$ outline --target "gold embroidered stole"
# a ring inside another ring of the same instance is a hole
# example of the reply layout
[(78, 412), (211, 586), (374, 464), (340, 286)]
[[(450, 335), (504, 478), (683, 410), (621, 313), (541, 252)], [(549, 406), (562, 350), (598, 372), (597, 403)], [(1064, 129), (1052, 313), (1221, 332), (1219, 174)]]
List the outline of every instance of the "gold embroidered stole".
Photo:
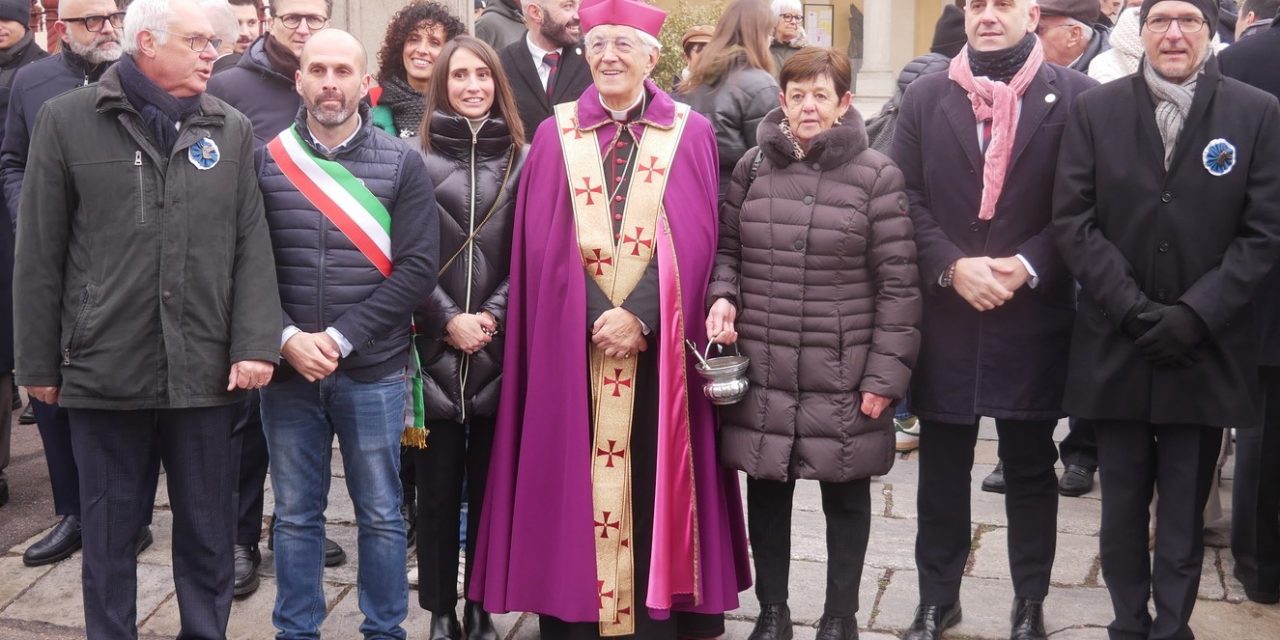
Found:
[[(577, 103), (563, 103), (555, 111), (573, 201), (577, 238), (585, 270), (616, 306), (622, 303), (642, 278), (653, 255), (666, 182), (689, 107), (678, 104), (675, 125), (666, 129), (647, 124), (635, 150), (636, 162), (625, 199), (621, 233), (615, 236), (599, 144), (595, 132), (577, 128)], [(611, 358), (592, 343), (589, 350), (592, 402), (593, 447), (592, 486), (600, 628), (600, 636), (634, 635), (635, 579), (632, 539), (632, 500), (630, 442), (634, 405), (635, 358)]]

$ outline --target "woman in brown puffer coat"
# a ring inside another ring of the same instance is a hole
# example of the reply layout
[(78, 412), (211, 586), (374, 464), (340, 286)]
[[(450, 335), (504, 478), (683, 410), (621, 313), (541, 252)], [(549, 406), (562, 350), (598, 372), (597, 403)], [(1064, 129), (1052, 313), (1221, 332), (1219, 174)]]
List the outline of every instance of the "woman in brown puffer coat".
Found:
[(918, 350), (921, 307), (914, 242), (901, 173), (889, 158), (869, 148), (861, 116), (850, 108), (848, 57), (836, 50), (811, 48), (792, 55), (781, 71), (782, 107), (767, 116), (758, 129), (759, 149), (748, 152), (737, 165), (721, 215), (719, 249), (709, 293), (708, 335), (721, 344), (735, 343), (752, 360), (748, 372), (751, 386), (743, 402), (720, 409), (720, 445), (723, 464), (747, 472), (748, 520), (761, 612), (750, 640), (791, 638), (789, 610), (786, 605), (792, 495), (796, 478), (820, 480), (828, 532), (828, 587), (817, 640), (846, 640), (856, 636), (859, 582), (870, 528), (870, 477), (888, 472), (895, 454), (891, 404), (905, 393)]

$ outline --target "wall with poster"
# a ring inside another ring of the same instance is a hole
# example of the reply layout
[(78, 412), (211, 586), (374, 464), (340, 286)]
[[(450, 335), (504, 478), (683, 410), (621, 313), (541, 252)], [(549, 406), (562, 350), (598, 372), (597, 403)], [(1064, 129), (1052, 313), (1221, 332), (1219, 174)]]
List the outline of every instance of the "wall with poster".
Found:
[(830, 4), (804, 3), (803, 8), (805, 33), (809, 44), (824, 47), (833, 47), (835, 34), (834, 23), (834, 7)]

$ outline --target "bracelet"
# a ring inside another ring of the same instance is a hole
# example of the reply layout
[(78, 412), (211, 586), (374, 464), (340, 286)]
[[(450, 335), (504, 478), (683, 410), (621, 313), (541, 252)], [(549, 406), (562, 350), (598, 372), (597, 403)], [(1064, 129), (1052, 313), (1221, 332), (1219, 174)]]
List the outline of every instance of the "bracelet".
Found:
[(940, 287), (949, 288), (952, 286), (956, 268), (956, 263), (952, 263), (943, 274), (939, 281)]

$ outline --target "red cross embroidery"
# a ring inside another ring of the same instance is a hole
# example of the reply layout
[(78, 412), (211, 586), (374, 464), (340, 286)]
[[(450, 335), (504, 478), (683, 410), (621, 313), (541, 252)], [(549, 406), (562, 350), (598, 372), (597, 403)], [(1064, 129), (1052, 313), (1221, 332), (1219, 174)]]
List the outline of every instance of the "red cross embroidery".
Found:
[(592, 187), (590, 178), (583, 177), (584, 187), (580, 189), (576, 188), (574, 189), (576, 197), (586, 194), (587, 198), (585, 203), (591, 206), (594, 202), (591, 194), (602, 194), (602, 187), (599, 185)]
[(604, 385), (607, 386), (611, 385), (614, 387), (612, 397), (621, 397), (620, 387), (624, 386), (628, 388), (632, 388), (632, 381), (630, 378), (626, 379), (621, 379), (622, 368), (615, 368), (615, 377), (612, 379), (606, 375), (604, 378)]
[(601, 528), (600, 539), (609, 539), (609, 529), (613, 529), (620, 532), (620, 521), (610, 521), (611, 512), (606, 511), (602, 511), (602, 521), (593, 521), (595, 526)]
[(655, 156), (651, 156), (649, 166), (644, 166), (642, 163), (639, 167), (639, 171), (647, 172), (646, 173), (645, 183), (652, 183), (652, 178), (654, 173), (665, 176), (665, 168), (660, 168), (656, 165), (658, 158)]
[(581, 131), (578, 127), (578, 121), (576, 116), (571, 118), (571, 122), (573, 126), (565, 128), (561, 128), (562, 135), (572, 132), (574, 133), (574, 139), (582, 139)]
[(653, 243), (652, 239), (643, 239), (644, 228), (636, 226), (636, 237), (624, 234), (623, 244), (634, 244), (633, 248), (630, 255), (635, 256), (640, 256), (639, 246), (644, 245), (652, 251)]
[(599, 604), (598, 608), (603, 609), (605, 599), (612, 600), (614, 596), (614, 591), (604, 591), (604, 581), (597, 580)]
[(589, 269), (594, 268), (596, 277), (604, 274), (604, 265), (612, 266), (612, 257), (603, 257), (601, 249), (592, 249), (594, 256), (587, 258), (586, 265)]
[(629, 607), (618, 608), (613, 623), (616, 624), (621, 624), (621, 618), (624, 616), (631, 616), (631, 608)]
[(624, 539), (620, 542), (620, 546), (623, 548), (630, 548), (630, 540), (628, 539)]
[(617, 441), (613, 440), (608, 440), (608, 451), (598, 447), (596, 457), (607, 457), (606, 468), (614, 468), (614, 460), (616, 457), (620, 463), (625, 455), (625, 448), (621, 449), (617, 448)]

